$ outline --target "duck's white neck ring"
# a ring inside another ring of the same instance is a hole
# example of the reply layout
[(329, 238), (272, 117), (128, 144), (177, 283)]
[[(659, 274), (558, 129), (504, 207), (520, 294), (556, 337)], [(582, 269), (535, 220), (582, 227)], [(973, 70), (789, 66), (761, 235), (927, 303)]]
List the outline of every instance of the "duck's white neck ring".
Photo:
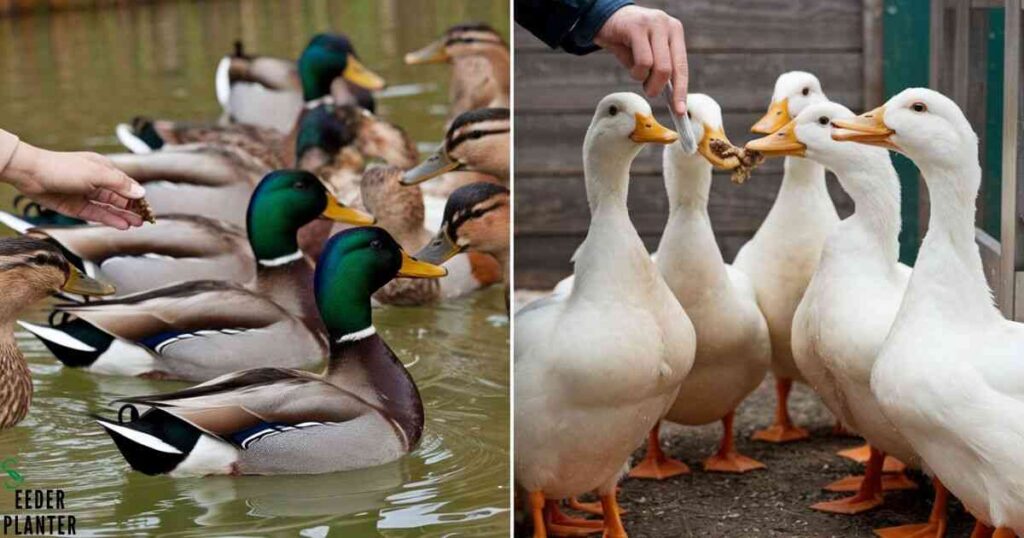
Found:
[(310, 110), (318, 107), (323, 104), (333, 104), (333, 96), (327, 95), (322, 97), (311, 100), (304, 103), (303, 108), (306, 110)]
[(257, 261), (261, 266), (268, 267), (277, 267), (283, 265), (302, 259), (304, 255), (301, 250), (297, 250), (296, 252), (286, 255), (271, 259), (261, 259)]
[(358, 341), (367, 338), (376, 334), (375, 326), (371, 325), (368, 327), (356, 332), (347, 334), (340, 337), (335, 342), (339, 344)]

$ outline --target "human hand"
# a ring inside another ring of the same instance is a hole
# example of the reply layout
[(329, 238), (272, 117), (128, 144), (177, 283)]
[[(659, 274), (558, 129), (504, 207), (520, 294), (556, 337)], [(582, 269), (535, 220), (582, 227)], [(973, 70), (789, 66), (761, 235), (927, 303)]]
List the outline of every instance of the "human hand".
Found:
[(142, 186), (114, 166), (109, 159), (96, 153), (82, 152), (58, 152), (46, 150), (21, 142), (2, 174), (2, 178), (43, 206), (69, 216), (100, 223), (120, 229), (141, 225), (143, 221), (141, 216), (126, 209), (132, 200), (142, 198), (146, 192)]
[(680, 21), (660, 10), (628, 5), (614, 12), (594, 37), (595, 44), (611, 52), (630, 72), (632, 78), (643, 83), (648, 97), (656, 97), (661, 91), (670, 79), (673, 86), (673, 111), (680, 116), (686, 113), (686, 100), (688, 80), (688, 68), (683, 26)]

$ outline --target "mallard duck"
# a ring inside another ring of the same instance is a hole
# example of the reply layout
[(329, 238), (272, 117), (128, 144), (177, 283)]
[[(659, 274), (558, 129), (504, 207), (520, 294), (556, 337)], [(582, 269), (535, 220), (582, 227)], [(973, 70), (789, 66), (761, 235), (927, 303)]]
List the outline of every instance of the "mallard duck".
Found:
[(304, 104), (329, 95), (341, 104), (360, 104), (372, 111), (374, 104), (367, 92), (384, 88), (384, 80), (360, 62), (351, 41), (343, 34), (322, 34), (313, 37), (302, 52), (297, 63), (268, 57), (250, 57), (238, 49), (234, 55), (223, 58), (217, 68), (216, 80), (217, 96), (226, 114), (233, 122), (273, 128), (287, 134)]
[(675, 399), (679, 386), (694, 362), (695, 336), (692, 324), (651, 261), (640, 238), (630, 222), (626, 202), (630, 164), (645, 143), (673, 143), (679, 136), (657, 123), (646, 100), (633, 93), (616, 93), (603, 98), (598, 106), (584, 141), (584, 166), (588, 200), (592, 214), (589, 234), (574, 256), (576, 283), (568, 297), (542, 299), (518, 311), (515, 320), (515, 478), (527, 497), (536, 537), (559, 533), (561, 525), (579, 533), (578, 524), (545, 522), (545, 505), (552, 507), (560, 499), (596, 490), (603, 506), (605, 536), (625, 536), (614, 491), (628, 458)]
[(437, 151), (413, 169), (407, 171), (403, 179), (403, 183), (410, 185), (422, 182), (450, 172), (462, 171), (477, 172), (492, 176), (507, 186), (509, 178), (509, 152), (510, 112), (508, 108), (488, 108), (469, 111), (459, 116), (453, 121), (446, 134), (445, 140)]
[(928, 188), (931, 209), (928, 228), (901, 305), (871, 373), (870, 387), (883, 412), (941, 481), (983, 525), (1004, 528), (1003, 536), (1024, 534), (1024, 472), (1019, 464), (1019, 439), (1024, 438), (1022, 390), (1024, 386), (1024, 325), (1005, 319), (994, 304), (975, 239), (975, 203), (981, 180), (977, 136), (956, 103), (934, 90), (912, 87), (894, 96), (881, 107), (855, 118), (835, 121), (835, 137), (894, 150), (908, 156), (922, 172)]
[[(195, 280), (109, 300), (57, 306), (49, 326), (22, 323), (66, 365), (85, 368), (98, 373), (201, 381), (258, 364), (293, 367), (309, 367), (319, 362), (326, 352), (325, 333), (315, 307), (311, 287), (313, 269), (298, 248), (296, 237), (298, 228), (322, 215), (345, 219), (351, 212), (340, 213), (317, 178), (306, 171), (284, 170), (271, 173), (258, 187), (249, 212), (249, 240), (256, 259), (256, 279), (244, 285), (222, 280)], [(367, 222), (356, 214), (356, 222)]]
[[(657, 251), (656, 266), (693, 324), (697, 337), (694, 365), (680, 387), (679, 394), (663, 418), (683, 425), (701, 425), (722, 421), (723, 435), (719, 450), (704, 462), (704, 470), (718, 472), (745, 472), (765, 467), (761, 463), (738, 453), (733, 440), (733, 421), (735, 409), (763, 380), (771, 360), (771, 346), (767, 325), (758, 305), (752, 284), (745, 274), (724, 263), (712, 229), (707, 207), (712, 180), (712, 168), (731, 169), (737, 166), (736, 158), (724, 159), (711, 151), (713, 139), (731, 145), (724, 132), (720, 106), (705, 94), (688, 94), (687, 106), (698, 142), (698, 154), (688, 156), (678, 143), (665, 146), (663, 161), (666, 188), (669, 196), (669, 217)], [(630, 473), (632, 477), (659, 479), (690, 472), (684, 463), (666, 457), (660, 447), (658, 423), (649, 433), (647, 455)]]
[[(26, 222), (18, 222), (16, 217), (0, 211), (0, 220), (21, 233), (57, 244), (72, 263), (88, 275), (116, 285), (121, 296), (185, 281), (211, 279), (247, 283), (257, 276), (257, 260), (254, 246), (266, 236), (296, 235), (292, 229), (254, 219), (259, 228), (246, 230), (226, 222), (195, 215), (161, 215), (157, 223), (124, 231), (98, 225), (67, 227), (32, 227)], [(360, 225), (374, 223), (371, 216), (329, 198), (323, 221)], [(253, 212), (272, 211), (275, 205), (286, 199), (287, 191), (257, 186), (248, 204), (249, 219), (253, 219)], [(303, 229), (317, 219), (306, 219), (304, 215), (297, 215), (296, 228)], [(260, 183), (277, 181), (280, 174), (271, 173)], [(312, 253), (304, 251), (307, 256), (320, 254), (318, 250)]]
[(91, 296), (110, 295), (115, 289), (107, 284), (93, 280), (72, 266), (63, 256), (58, 248), (47, 242), (25, 237), (0, 239), (0, 289), (4, 290), (2, 300), (3, 306), (0, 310), (0, 385), (3, 389), (0, 393), (0, 430), (13, 427), (23, 420), (28, 413), (33, 395), (33, 387), (30, 370), (16, 343), (14, 331), (17, 316), (31, 305), (57, 292), (73, 293)]
[[(244, 226), (247, 201), (254, 186), (276, 163), (285, 162), (283, 155), (261, 161), (241, 146), (218, 144), (182, 145), (167, 145), (161, 151), (144, 155), (123, 154), (109, 156), (117, 166), (146, 185), (148, 201), (157, 213), (198, 214)], [(286, 161), (300, 168), (314, 172), (328, 182), (335, 197), (349, 204), (358, 198), (358, 180), (368, 161), (378, 160), (401, 167), (413, 166), (417, 158), (415, 146), (402, 129), (355, 105), (336, 105), (331, 102), (324, 102), (302, 114), (293, 132), (275, 147), (290, 148), (294, 156)]]
[[(785, 158), (784, 176), (779, 192), (771, 209), (755, 235), (738, 252), (733, 265), (749, 276), (757, 294), (758, 303), (768, 323), (772, 347), (772, 371), (776, 380), (777, 404), (774, 423), (768, 428), (755, 433), (753, 439), (778, 443), (808, 438), (808, 431), (793, 424), (788, 412), (788, 397), (793, 381), (804, 381), (794, 362), (790, 343), (793, 315), (816, 268), (825, 239), (840, 219), (826, 187), (824, 167), (814, 161), (792, 156)], [(768, 134), (782, 127), (809, 105), (828, 101), (817, 78), (809, 72), (792, 71), (778, 76), (768, 113), (751, 128), (754, 133)]]
[[(424, 410), (415, 382), (373, 326), (370, 299), (372, 292), (396, 276), (436, 278), (445, 275), (445, 269), (411, 259), (387, 232), (379, 228), (356, 228), (332, 237), (316, 267), (315, 291), (319, 312), (329, 333), (330, 349), (326, 370), (320, 375), (281, 367), (248, 369), (226, 375), (191, 388), (168, 394), (126, 398), (118, 420), (99, 420), (132, 468), (146, 474), (199, 475), (228, 474), (313, 474), (357, 469), (391, 462), (410, 452), (419, 442), (424, 427)], [(134, 405), (151, 407), (139, 415)], [(131, 420), (123, 421), (126, 410)]]
[(510, 61), (508, 47), (497, 31), (487, 24), (479, 23), (470, 23), (451, 26), (442, 37), (421, 49), (405, 55), (405, 63), (409, 65), (447, 63), (452, 66), (451, 80), (449, 85), (450, 107), (449, 118), (455, 118), (465, 112), (480, 108), (509, 107)]
[[(848, 498), (815, 504), (812, 508), (833, 513), (855, 514), (882, 505), (882, 489), (906, 489), (915, 485), (901, 474), (881, 476), (884, 454), (892, 454), (913, 467), (920, 467), (920, 459), (910, 444), (884, 415), (869, 386), (872, 369), (906, 290), (912, 269), (899, 263), (900, 197), (899, 179), (886, 150), (832, 140), (836, 135), (831, 122), (853, 118), (853, 113), (836, 102), (811, 105), (778, 132), (748, 143), (746, 147), (769, 156), (796, 156), (811, 159), (831, 169), (856, 205), (855, 213), (841, 222), (826, 240), (818, 267), (795, 313), (792, 340), (794, 359), (801, 372), (836, 417), (850, 430), (862, 435), (874, 448), (864, 476), (825, 487), (833, 491), (855, 485), (858, 493)], [(885, 536), (935, 535), (945, 524), (945, 490), (937, 482), (936, 517), (929, 524), (884, 530)]]
[[(379, 226), (388, 231), (405, 250), (414, 252), (429, 244), (432, 238), (430, 233), (424, 226), (425, 208), (422, 194), (418, 186), (403, 186), (400, 181), (403, 171), (399, 168), (391, 166), (371, 167), (363, 176), (360, 186), (362, 205), (377, 218)], [(397, 279), (390, 282), (373, 294), (374, 301), (383, 304), (408, 305), (422, 304), (457, 297), (501, 281), (503, 272), (500, 259), (497, 260), (486, 253), (468, 253), (464, 255), (430, 261), (437, 265), (443, 264), (449, 274), (443, 279)]]
[(437, 233), (416, 255), (417, 259), (436, 264), (447, 263), (462, 252), (484, 254), (497, 260), (501, 268), (501, 278), (505, 285), (506, 310), (509, 306), (509, 258), (510, 236), (509, 232), (510, 214), (510, 193), (508, 189), (499, 185), (484, 182), (466, 185), (453, 192), (446, 204), (442, 223)]

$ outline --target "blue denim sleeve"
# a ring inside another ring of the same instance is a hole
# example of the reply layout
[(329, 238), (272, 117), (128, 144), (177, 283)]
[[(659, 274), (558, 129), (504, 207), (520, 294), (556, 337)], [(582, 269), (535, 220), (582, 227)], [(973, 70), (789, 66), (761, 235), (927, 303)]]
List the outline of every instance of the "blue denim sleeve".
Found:
[(515, 16), (516, 22), (553, 48), (561, 48), (568, 52), (579, 55), (590, 53), (599, 48), (593, 42), (593, 38), (611, 15), (621, 7), (632, 4), (632, 0), (515, 0)]

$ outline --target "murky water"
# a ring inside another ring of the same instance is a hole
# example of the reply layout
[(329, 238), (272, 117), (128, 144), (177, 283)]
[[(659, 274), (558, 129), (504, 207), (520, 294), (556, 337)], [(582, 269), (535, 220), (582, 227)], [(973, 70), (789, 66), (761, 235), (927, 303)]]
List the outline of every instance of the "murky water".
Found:
[[(508, 443), (508, 327), (491, 319), (505, 312), (500, 290), (495, 289), (433, 308), (386, 308), (375, 311), (375, 324), (413, 373), (427, 408), (427, 431), (416, 452), (396, 463), (362, 471), (318, 476), (171, 479), (131, 472), (108, 437), (88, 418), (90, 413), (111, 413), (107, 402), (126, 395), (164, 391), (186, 386), (180, 383), (97, 376), (61, 367), (31, 335), (19, 334), (19, 345), (30, 361), (36, 392), (31, 414), (19, 427), (0, 433), (0, 461), (14, 456), (27, 488), (65, 490), (65, 513), (76, 515), (78, 535), (259, 536), (504, 536), (509, 532)], [(498, 28), (508, 28), (508, 2), (483, 0), (299, 1), (164, 2), (131, 8), (46, 14), (0, 20), (0, 125), (34, 143), (58, 149), (89, 149), (102, 152), (122, 151), (112, 134), (113, 125), (137, 114), (174, 118), (214, 118), (218, 112), (211, 79), (216, 61), (241, 36), (249, 50), (295, 57), (313, 32), (327, 30), (348, 32), (365, 63), (399, 89), (379, 101), (379, 112), (405, 127), (417, 141), (434, 145), (440, 138), (446, 100), (447, 69), (437, 66), (410, 68), (401, 64), (401, 54), (430, 40), (453, 22), (483, 19)], [(0, 488), (0, 512), (12, 513), (13, 494)], [(13, 192), (0, 189), (0, 208), (9, 208)], [(26, 317), (41, 321), (47, 311), (42, 307)]]

